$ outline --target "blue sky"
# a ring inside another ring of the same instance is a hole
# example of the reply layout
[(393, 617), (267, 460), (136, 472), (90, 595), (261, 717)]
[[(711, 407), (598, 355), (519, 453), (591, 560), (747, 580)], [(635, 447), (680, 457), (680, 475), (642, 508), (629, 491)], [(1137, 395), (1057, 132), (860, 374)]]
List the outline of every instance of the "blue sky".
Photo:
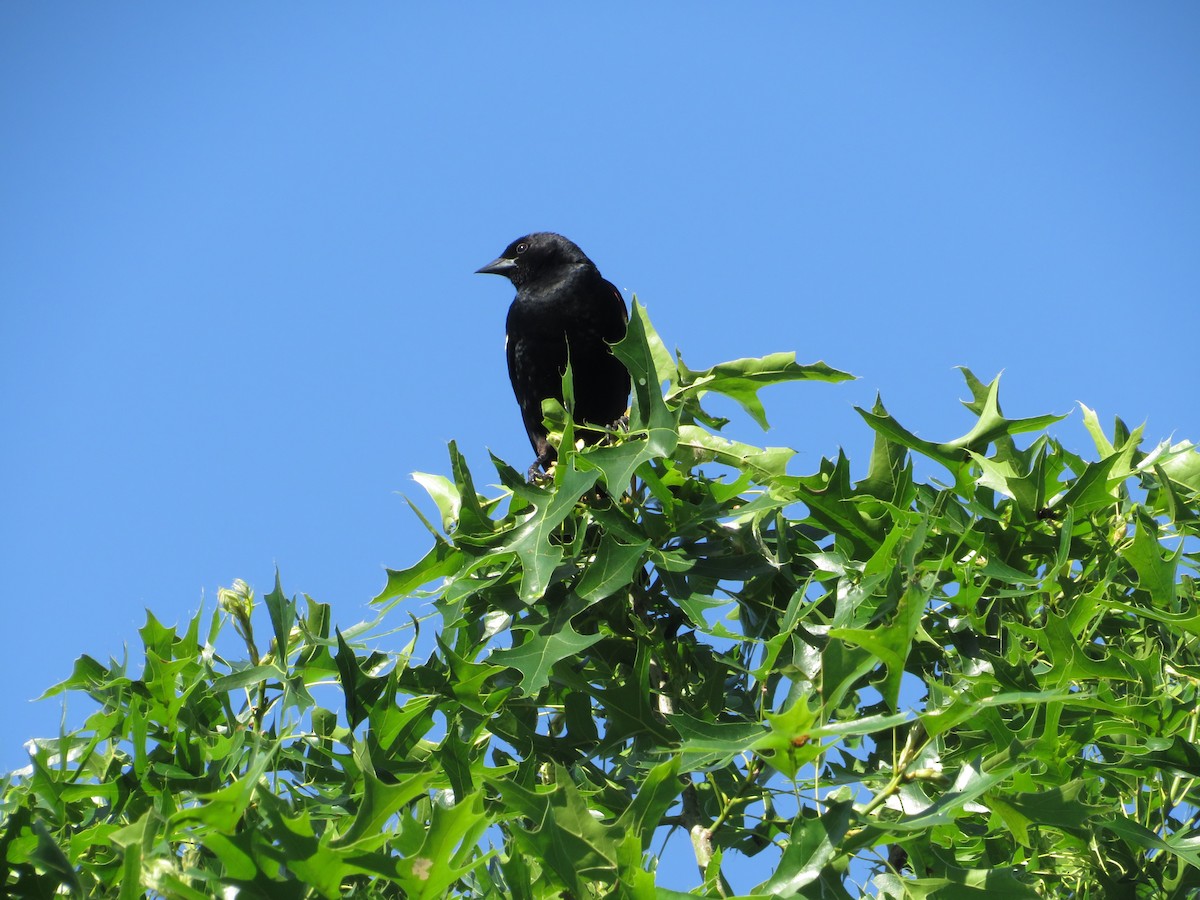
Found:
[[(406, 566), (427, 549), (426, 535), (397, 492), (421, 495), (408, 473), (446, 471), (445, 442), (455, 438), (486, 482), (488, 448), (524, 469), (531, 456), (503, 368), (503, 324), (511, 287), (471, 273), (528, 230), (558, 230), (578, 242), (613, 283), (644, 301), (661, 334), (694, 368), (782, 349), (856, 373), (856, 383), (778, 387), (765, 395), (772, 433), (739, 421), (735, 436), (798, 448), (797, 473), (844, 446), (861, 473), (871, 435), (851, 407), (870, 404), (877, 390), (900, 421), (927, 438), (952, 438), (969, 428), (959, 364), (988, 380), (1003, 369), (1006, 413), (1070, 412), (1078, 401), (1147, 428), (1147, 438), (1199, 439), (1196, 361), (1200, 314), (1200, 7), (1188, 3), (667, 5), (594, 9), (564, 4), (8, 4), (0, 5), (0, 479), (0, 568), (5, 625), (0, 770), (23, 764), (22, 741), (58, 729), (58, 704), (26, 702), (66, 674), (77, 655), (120, 656), (151, 608), (163, 621), (181, 621), (236, 577), (268, 591), (277, 565), (285, 588), (331, 603), (340, 625), (362, 620), (388, 566)], [(1092, 452), (1076, 413), (1055, 432), (1074, 450)]]

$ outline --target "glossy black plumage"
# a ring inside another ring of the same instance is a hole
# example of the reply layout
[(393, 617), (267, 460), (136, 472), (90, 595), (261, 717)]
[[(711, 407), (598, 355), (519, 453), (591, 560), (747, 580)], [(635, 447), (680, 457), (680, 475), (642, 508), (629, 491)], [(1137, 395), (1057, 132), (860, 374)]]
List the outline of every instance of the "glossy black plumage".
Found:
[[(518, 290), (506, 322), (506, 344), (509, 375), (527, 433), (537, 457), (530, 469), (531, 476), (540, 467), (544, 469), (557, 457), (542, 422), (541, 401), (551, 397), (562, 400), (562, 378), (569, 356), (573, 374), (575, 421), (610, 427), (623, 416), (629, 403), (630, 379), (625, 367), (612, 355), (609, 345), (624, 337), (628, 318), (627, 308), (617, 288), (603, 278), (595, 265), (573, 242), (555, 233), (539, 232), (514, 240), (500, 257), (476, 271), (506, 276)], [(590, 443), (598, 440), (603, 433), (584, 429), (577, 435)]]

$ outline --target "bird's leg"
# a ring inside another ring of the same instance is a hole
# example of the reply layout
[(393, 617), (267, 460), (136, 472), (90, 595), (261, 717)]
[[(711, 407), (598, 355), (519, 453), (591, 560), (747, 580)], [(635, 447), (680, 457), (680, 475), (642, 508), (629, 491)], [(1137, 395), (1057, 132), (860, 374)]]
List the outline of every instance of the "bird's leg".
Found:
[(549, 477), (551, 468), (557, 456), (555, 448), (546, 441), (539, 442), (541, 446), (537, 457), (527, 472), (527, 481), (534, 482)]

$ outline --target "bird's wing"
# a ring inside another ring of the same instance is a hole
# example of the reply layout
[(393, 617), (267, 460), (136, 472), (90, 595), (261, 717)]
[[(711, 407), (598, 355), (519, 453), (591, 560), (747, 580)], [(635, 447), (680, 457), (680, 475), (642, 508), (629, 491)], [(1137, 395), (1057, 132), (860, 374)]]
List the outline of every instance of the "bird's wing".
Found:
[[(530, 442), (538, 454), (539, 461), (544, 459), (548, 445), (545, 430), (542, 423), (541, 397), (553, 395), (553, 382), (542, 386), (541, 382), (536, 336), (530, 332), (531, 324), (528, 318), (528, 312), (515, 303), (510, 308), (506, 324), (506, 356), (510, 380)], [(551, 371), (557, 373), (557, 369), (552, 366)]]

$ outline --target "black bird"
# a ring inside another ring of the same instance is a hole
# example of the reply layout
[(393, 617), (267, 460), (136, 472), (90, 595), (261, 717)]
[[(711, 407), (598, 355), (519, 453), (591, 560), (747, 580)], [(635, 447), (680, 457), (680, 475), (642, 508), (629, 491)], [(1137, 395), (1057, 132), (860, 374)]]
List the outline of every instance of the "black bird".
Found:
[[(571, 241), (556, 233), (538, 232), (514, 240), (499, 257), (476, 272), (506, 276), (518, 290), (506, 321), (506, 349), (509, 375), (529, 439), (537, 456), (529, 471), (530, 478), (557, 458), (555, 448), (549, 444), (541, 408), (544, 398), (562, 399), (562, 379), (569, 358), (573, 372), (574, 420), (609, 428), (626, 413), (630, 391), (630, 376), (621, 362), (613, 356), (609, 346), (625, 336), (628, 317), (627, 307), (616, 287), (602, 277), (594, 263)], [(582, 428), (577, 436), (590, 443), (598, 442), (604, 432)]]

